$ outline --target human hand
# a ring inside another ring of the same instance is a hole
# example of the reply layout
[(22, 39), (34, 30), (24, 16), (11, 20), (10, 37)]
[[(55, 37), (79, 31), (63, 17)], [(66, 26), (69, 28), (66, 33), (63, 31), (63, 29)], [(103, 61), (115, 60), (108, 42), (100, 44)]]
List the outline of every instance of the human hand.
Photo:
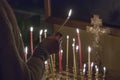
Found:
[(62, 38), (62, 34), (58, 32), (54, 34), (53, 35), (46, 38), (38, 45), (33, 54), (33, 56), (34, 56), (44, 59), (42, 60), (46, 60), (49, 56), (51, 54), (55, 53), (59, 53), (59, 50), (61, 46)]
[(58, 53), (61, 46), (62, 38), (62, 34), (58, 32), (56, 33), (51, 36), (44, 39), (40, 44), (41, 48), (42, 47), (50, 54), (54, 53)]

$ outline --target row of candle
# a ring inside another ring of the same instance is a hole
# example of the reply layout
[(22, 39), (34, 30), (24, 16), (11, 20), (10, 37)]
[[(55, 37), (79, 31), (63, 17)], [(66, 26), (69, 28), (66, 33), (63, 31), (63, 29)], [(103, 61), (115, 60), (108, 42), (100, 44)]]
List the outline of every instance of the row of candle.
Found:
[[(81, 46), (80, 33), (78, 27), (76, 30), (77, 34), (78, 44), (76, 47), (76, 51), (78, 51), (79, 55), (80, 69), (80, 70), (84, 71), (82, 73), (84, 74), (86, 69), (82, 66), (82, 55)], [(73, 38), (72, 49), (73, 47), (73, 62), (74, 72), (76, 75), (76, 59), (75, 52), (76, 54), (75, 49), (75, 38)], [(68, 57), (69, 53), (68, 55), (69, 51), (69, 35), (67, 35), (66, 51), (66, 70), (68, 73), (69, 68), (68, 70)], [(91, 62), (90, 57), (91, 59), (90, 55), (91, 51), (91, 47), (89, 45), (88, 47), (88, 74), (91, 74), (92, 70), (91, 72), (91, 68), (92, 68), (90, 64), (91, 64)], [(31, 54), (33, 53), (33, 37), (32, 33), (33, 31), (33, 27), (30, 27), (30, 40)], [(60, 50), (59, 57), (59, 71), (62, 72), (62, 56), (63, 50)], [(43, 30), (40, 30), (39, 37), (40, 43), (42, 41), (42, 37), (41, 37), (43, 33)], [(45, 29), (44, 32), (44, 38), (48, 37), (47, 36), (47, 29)], [(98, 72), (98, 70), (100, 69), (96, 68), (96, 72)], [(27, 52), (27, 47), (26, 49), (26, 54)]]
[[(33, 27), (30, 27), (30, 51), (32, 56), (33, 54), (34, 49), (33, 44), (34, 46), (33, 41)], [(39, 32), (39, 42), (43, 41), (42, 40), (42, 37), (44, 31), (44, 38), (48, 37), (47, 36), (47, 29), (43, 29), (45, 30), (41, 29)], [(25, 61), (27, 61), (28, 48), (26, 45), (25, 50)]]
[[(90, 67), (91, 73), (90, 73), (92, 76), (93, 72), (93, 68), (95, 68), (95, 74), (98, 75), (99, 73), (99, 68), (96, 64), (95, 66), (93, 62), (91, 62)], [(86, 69), (87, 64), (84, 63), (83, 68), (83, 74), (84, 76), (87, 72), (87, 67)], [(103, 72), (102, 70), (104, 77), (106, 73), (106, 67), (103, 67)]]

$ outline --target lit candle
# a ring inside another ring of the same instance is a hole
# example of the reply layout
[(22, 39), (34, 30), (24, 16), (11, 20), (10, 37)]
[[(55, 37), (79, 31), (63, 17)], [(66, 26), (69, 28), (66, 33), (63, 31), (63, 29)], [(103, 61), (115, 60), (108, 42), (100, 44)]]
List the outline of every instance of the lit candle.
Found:
[(78, 44), (77, 46), (76, 44), (76, 52), (78, 52), (79, 48)]
[(31, 55), (33, 55), (33, 27), (30, 27), (30, 45), (31, 51)]
[(90, 63), (90, 58), (91, 48), (92, 47), (88, 46), (88, 75), (92, 74), (91, 73), (91, 69), (90, 66), (91, 68)]
[(79, 55), (80, 59), (79, 57), (80, 61), (80, 69), (82, 69), (82, 55), (81, 46), (81, 42), (80, 38), (79, 29), (77, 28), (76, 30), (78, 38), (78, 42), (79, 50)]
[(99, 69), (99, 68), (96, 68), (96, 74), (98, 77)]
[(67, 19), (69, 19), (72, 13), (72, 9), (70, 9), (68, 15)]
[(63, 50), (60, 50), (59, 53), (59, 71), (61, 74), (62, 70), (62, 58)]
[(93, 69), (94, 63), (92, 61), (91, 66), (91, 73), (92, 75), (92, 71)]
[(76, 74), (77, 74), (76, 69), (76, 60), (75, 47), (75, 38), (73, 38), (73, 45), (72, 43), (73, 51), (73, 73)]
[(47, 29), (45, 29), (44, 32), (44, 38), (48, 37), (47, 36)]
[(85, 75), (86, 71), (85, 67), (84, 69), (83, 67), (83, 75)]
[(41, 43), (42, 39), (42, 36), (43, 30), (40, 30), (39, 33), (39, 40)]
[(103, 74), (105, 77), (106, 71), (106, 67), (103, 67)]
[(57, 31), (58, 33), (62, 28), (67, 22), (71, 16), (72, 12), (72, 9), (70, 9), (67, 17), (64, 22), (61, 26)]
[(85, 75), (86, 71), (86, 64), (84, 62), (83, 67), (83, 75)]
[(67, 35), (67, 39), (66, 50), (66, 71), (68, 71), (68, 57), (69, 45), (69, 35)]
[(27, 56), (28, 52), (28, 48), (27, 45), (24, 49), (25, 55), (25, 60), (27, 63)]

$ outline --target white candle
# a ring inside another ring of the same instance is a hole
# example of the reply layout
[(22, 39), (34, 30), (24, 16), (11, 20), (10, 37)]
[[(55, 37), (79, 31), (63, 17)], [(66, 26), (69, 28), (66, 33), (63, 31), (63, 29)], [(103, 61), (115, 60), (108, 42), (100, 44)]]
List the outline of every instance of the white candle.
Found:
[(83, 74), (84, 76), (86, 72), (86, 68), (83, 68)]
[(96, 74), (97, 76), (99, 72), (99, 68), (96, 68)]
[(91, 72), (92, 72), (94, 64), (92, 61), (91, 66)]
[(71, 16), (72, 12), (72, 9), (70, 9), (67, 17), (64, 22), (61, 26), (62, 27), (58, 28), (59, 29), (55, 32), (59, 32), (62, 28), (67, 22)]
[(103, 67), (103, 73), (105, 76), (106, 72), (106, 67)]
[(70, 9), (68, 15), (67, 19), (69, 19), (72, 13), (72, 9)]
[(78, 44), (77, 46), (76, 44), (76, 52), (78, 52), (79, 48)]
[(90, 63), (90, 58), (91, 48), (92, 47), (88, 46), (88, 73), (90, 76), (91, 72), (90, 68), (91, 70), (90, 66), (91, 68)]
[(24, 49), (25, 55), (25, 60), (27, 63), (27, 56), (28, 52), (28, 48), (27, 45)]
[(47, 61), (44, 62), (46, 66), (48, 63)]
[(44, 32), (44, 36), (46, 39), (47, 35), (47, 29), (45, 29)]
[(42, 36), (43, 30), (40, 30), (39, 33), (39, 40), (41, 43), (42, 39)]
[(76, 70), (76, 60), (75, 47), (75, 38), (73, 38), (73, 45), (72, 43), (73, 51), (73, 73), (76, 74), (77, 73)]
[(66, 53), (66, 71), (68, 71), (68, 57), (69, 45), (69, 35), (67, 35), (67, 39), (66, 50), (67, 48)]
[(84, 68), (86, 68), (86, 64), (84, 62), (83, 67)]

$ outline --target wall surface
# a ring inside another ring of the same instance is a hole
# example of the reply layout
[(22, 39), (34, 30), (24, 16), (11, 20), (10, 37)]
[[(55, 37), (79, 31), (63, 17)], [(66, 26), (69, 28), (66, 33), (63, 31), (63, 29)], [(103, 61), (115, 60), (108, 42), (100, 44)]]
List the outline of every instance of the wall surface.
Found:
[[(101, 48), (99, 52), (100, 52), (99, 54), (102, 65), (102, 66), (106, 66), (108, 74), (109, 74), (109, 77), (114, 77), (114, 79), (114, 80), (119, 80), (120, 78), (120, 61), (119, 63), (120, 59), (120, 37), (117, 37), (105, 34), (106, 35), (104, 35), (100, 37), (100, 41), (101, 45), (100, 43)], [(76, 28), (75, 28), (64, 26), (60, 31), (63, 35), (63, 44), (62, 44), (64, 52), (63, 55), (63, 59), (64, 59), (63, 63), (65, 66), (66, 61), (65, 63), (66, 56), (65, 58), (66, 54), (66, 36), (69, 35), (70, 37), (69, 52), (69, 66), (73, 67), (72, 66), (72, 39), (74, 38), (76, 39), (76, 43), (77, 43), (77, 39)], [(87, 61), (87, 56), (88, 52), (87, 49), (90, 44), (91, 46), (91, 43), (93, 39), (93, 35), (89, 33), (84, 30), (80, 30), (81, 45), (82, 49), (83, 61), (83, 63), (86, 63)], [(90, 60), (94, 61), (96, 56), (95, 55), (93, 52), (94, 51), (93, 49), (91, 53), (91, 57), (92, 59)], [(61, 25), (56, 25), (55, 23), (54, 28), (54, 30), (57, 30), (60, 26)], [(79, 65), (79, 56), (80, 55), (76, 54), (78, 59), (77, 61), (77, 65)], [(113, 80), (113, 79), (109, 79), (109, 80)]]

